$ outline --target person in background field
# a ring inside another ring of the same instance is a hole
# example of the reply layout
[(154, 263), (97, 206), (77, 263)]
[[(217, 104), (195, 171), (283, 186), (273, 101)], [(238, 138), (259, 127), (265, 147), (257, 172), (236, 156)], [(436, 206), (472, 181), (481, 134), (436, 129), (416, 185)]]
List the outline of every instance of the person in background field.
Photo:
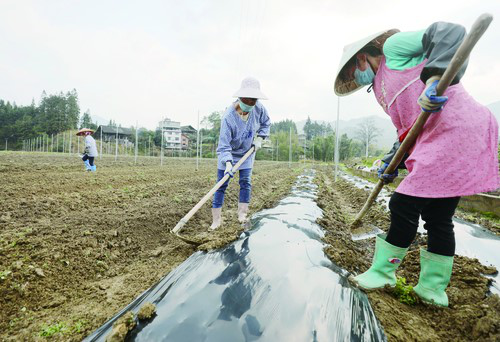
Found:
[(423, 219), (428, 236), (427, 249), (420, 249), (421, 270), (418, 283), (413, 289), (424, 301), (442, 306), (448, 306), (447, 288), (452, 272), (455, 243), (452, 218), (461, 197), (494, 190), (499, 187), (498, 166), (498, 124), (489, 110), (471, 97), (460, 82), (467, 65), (466, 61), (443, 96), (436, 96), (436, 85), (467, 33), (462, 26), (438, 21), (424, 30), (413, 32), (386, 31), (371, 36), (345, 47), (342, 59), (335, 83), (335, 93), (340, 96), (347, 95), (367, 85), (371, 85), (376, 99), (389, 116), (397, 129), (398, 139), (391, 152), (382, 159), (383, 164), (379, 171), (379, 177), (389, 183), (397, 176), (397, 172), (389, 175), (383, 174), (406, 135), (422, 110), (432, 113), (401, 168), (406, 167), (409, 173), (397, 188), (390, 200), (391, 223), (387, 236), (377, 235), (374, 256), (370, 270), (352, 279), (361, 287), (367, 289), (381, 288), (387, 285), (394, 286), (396, 282), (395, 272), (405, 255), (417, 232), (419, 217)]
[(82, 158), (86, 167), (86, 171), (96, 171), (96, 165), (94, 164), (94, 160), (98, 155), (95, 139), (91, 135), (95, 132), (92, 130), (87, 128), (83, 128), (76, 134), (79, 136), (85, 136), (85, 147), (84, 154)]
[[(259, 81), (254, 78), (248, 77), (243, 80), (240, 88), (233, 96), (239, 98), (229, 106), (222, 118), (219, 140), (217, 150), (218, 157), (217, 172), (217, 182), (227, 174), (233, 177), (232, 168), (251, 147), (255, 145), (255, 153), (262, 146), (262, 142), (269, 134), (271, 122), (266, 109), (258, 99), (268, 99), (261, 91)], [(255, 154), (254, 152), (239, 168), (239, 183), (240, 187), (238, 209), (238, 220), (243, 223), (247, 218), (251, 193), (251, 177)], [(229, 182), (229, 178), (214, 194), (212, 209), (213, 222), (209, 229), (217, 229), (222, 224), (221, 210), (224, 200), (225, 191)]]

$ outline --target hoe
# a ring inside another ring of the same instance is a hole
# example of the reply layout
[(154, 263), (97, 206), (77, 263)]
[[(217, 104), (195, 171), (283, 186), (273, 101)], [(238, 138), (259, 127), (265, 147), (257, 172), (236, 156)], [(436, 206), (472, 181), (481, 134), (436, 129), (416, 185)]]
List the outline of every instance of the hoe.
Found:
[[(184, 216), (170, 232), (174, 234), (183, 241), (192, 245), (199, 246), (207, 241), (194, 240), (190, 239), (179, 234), (180, 231), (193, 215), (204, 205), (207, 200), (211, 198), (216, 191), (225, 183), (230, 176), (229, 174), (226, 174), (190, 211)], [(237, 163), (233, 166), (232, 171), (234, 173), (237, 171), (244, 161), (248, 159), (252, 154), (256, 147), (252, 146)]]
[[(479, 16), (474, 23), (469, 34), (465, 38), (453, 57), (445, 71), (437, 86), (437, 96), (442, 95), (446, 90), (463, 64), (469, 56), (472, 49), (484, 33), (493, 19), (491, 14), (486, 13)], [(386, 174), (390, 174), (394, 172), (406, 153), (414, 144), (431, 113), (422, 111), (396, 153), (391, 162), (384, 172)], [(360, 228), (363, 218), (377, 197), (384, 185), (384, 181), (380, 179), (371, 193), (360, 212), (357, 215), (354, 221), (351, 225), (351, 229), (353, 234), (353, 238), (360, 234), (373, 229), (366, 229)]]

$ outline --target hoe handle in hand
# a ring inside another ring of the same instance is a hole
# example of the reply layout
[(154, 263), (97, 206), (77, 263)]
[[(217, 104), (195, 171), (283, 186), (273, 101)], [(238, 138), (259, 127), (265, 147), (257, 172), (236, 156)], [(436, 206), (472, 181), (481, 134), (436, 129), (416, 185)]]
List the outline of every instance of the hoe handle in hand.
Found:
[[(183, 217), (171, 231), (172, 233), (177, 234), (195, 213), (204, 205), (207, 200), (211, 198), (216, 191), (223, 185), (230, 176), (227, 173), (191, 210)], [(246, 161), (251, 155), (254, 152), (255, 148), (253, 145), (238, 162), (233, 166), (232, 171), (234, 174), (238, 170), (242, 163)]]
[[(437, 86), (437, 95), (439, 96), (443, 94), (449, 86), (463, 64), (469, 56), (470, 52), (486, 30), (493, 19), (491, 14), (486, 13), (481, 15), (474, 23), (469, 34), (465, 38), (453, 57), (450, 63), (446, 69)], [(402, 160), (405, 154), (414, 144), (427, 120), (432, 113), (422, 111), (406, 137), (403, 141), (391, 162), (386, 169), (384, 174), (390, 174), (394, 172)], [(384, 180), (380, 179), (352, 224), (352, 227), (357, 227), (382, 189), (384, 184)]]

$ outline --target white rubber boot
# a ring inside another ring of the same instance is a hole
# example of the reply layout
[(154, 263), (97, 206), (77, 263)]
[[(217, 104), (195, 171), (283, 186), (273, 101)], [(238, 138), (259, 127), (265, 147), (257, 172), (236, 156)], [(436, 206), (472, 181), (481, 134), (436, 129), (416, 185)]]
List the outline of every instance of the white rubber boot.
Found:
[(211, 230), (214, 230), (220, 227), (222, 222), (221, 212), (221, 208), (212, 208), (212, 215), (213, 221), (211, 226), (210, 227)]
[(249, 209), (249, 203), (238, 203), (238, 221), (241, 223), (245, 223), (247, 220), (247, 216)]

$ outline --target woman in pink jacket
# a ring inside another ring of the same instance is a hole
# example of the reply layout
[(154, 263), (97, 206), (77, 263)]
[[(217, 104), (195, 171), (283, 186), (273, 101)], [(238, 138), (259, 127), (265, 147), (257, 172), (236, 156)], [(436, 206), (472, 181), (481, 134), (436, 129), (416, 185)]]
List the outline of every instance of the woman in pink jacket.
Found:
[(467, 65), (463, 66), (443, 96), (436, 96), (436, 85), (465, 36), (465, 30), (462, 26), (438, 21), (425, 30), (413, 32), (386, 31), (373, 35), (346, 47), (335, 83), (335, 93), (340, 96), (347, 95), (367, 85), (372, 89), (376, 99), (391, 119), (397, 130), (399, 140), (391, 152), (382, 159), (384, 163), (378, 173), (389, 183), (398, 174), (382, 175), (395, 152), (422, 110), (433, 112), (404, 163), (409, 172), (390, 199), (391, 224), (387, 236), (381, 235), (377, 237), (372, 265), (368, 271), (354, 278), (359, 286), (366, 289), (380, 288), (387, 284), (394, 287), (396, 281), (395, 272), (416, 235), (420, 216), (425, 222), (424, 226), (428, 234), (428, 247), (421, 250), (421, 271), (418, 284), (413, 289), (424, 301), (448, 307), (448, 300), (445, 290), (450, 280), (455, 249), (455, 241), (452, 219), (460, 197), (493, 190), (499, 187), (498, 166), (498, 124), (488, 109), (474, 100), (460, 82)]

